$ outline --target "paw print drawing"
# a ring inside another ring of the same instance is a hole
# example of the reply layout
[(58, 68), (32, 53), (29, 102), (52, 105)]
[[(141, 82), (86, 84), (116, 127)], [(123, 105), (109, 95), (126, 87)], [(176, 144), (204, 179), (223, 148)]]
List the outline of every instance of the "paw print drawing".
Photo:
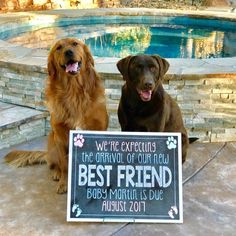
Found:
[(173, 216), (178, 214), (178, 210), (176, 206), (172, 206), (170, 210), (168, 212), (168, 216), (169, 214), (170, 218), (174, 219), (175, 216)]
[(79, 204), (74, 204), (72, 208), (72, 212), (75, 213), (76, 211), (76, 217), (79, 217), (82, 212), (83, 211), (79, 208)]
[(78, 135), (74, 137), (74, 146), (77, 146), (81, 148), (82, 146), (83, 148), (84, 141), (85, 141), (83, 137), (83, 135), (77, 134)]
[(166, 143), (169, 150), (174, 149), (175, 149), (177, 144), (177, 140), (175, 139), (173, 138), (175, 137), (168, 137), (168, 141), (167, 139)]

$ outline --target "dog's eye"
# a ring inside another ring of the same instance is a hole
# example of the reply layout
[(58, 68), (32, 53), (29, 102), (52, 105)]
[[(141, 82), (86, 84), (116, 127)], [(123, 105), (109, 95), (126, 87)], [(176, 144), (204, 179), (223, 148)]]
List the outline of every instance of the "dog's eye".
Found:
[(77, 46), (79, 44), (77, 42), (73, 42), (72, 44), (73, 46)]
[(152, 72), (155, 72), (156, 68), (155, 66), (151, 66), (150, 69)]
[(58, 46), (57, 46), (56, 50), (58, 51), (63, 47), (60, 45)]
[(143, 69), (143, 65), (142, 64), (138, 64), (137, 67), (140, 71), (141, 70)]

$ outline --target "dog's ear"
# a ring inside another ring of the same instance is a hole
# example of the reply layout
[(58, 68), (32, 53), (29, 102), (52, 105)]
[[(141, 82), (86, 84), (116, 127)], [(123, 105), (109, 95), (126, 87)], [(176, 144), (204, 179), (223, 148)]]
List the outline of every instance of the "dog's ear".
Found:
[(156, 59), (159, 65), (160, 69), (160, 77), (163, 77), (165, 75), (169, 68), (169, 62), (165, 59), (161, 57), (158, 55), (152, 55), (153, 58)]
[(94, 68), (94, 60), (90, 51), (90, 50), (87, 45), (84, 44), (83, 47), (84, 53), (85, 51), (86, 59), (86, 65), (87, 63), (86, 67), (88, 67), (92, 65)]
[(90, 50), (88, 46), (84, 44), (83, 43), (83, 48), (86, 58), (86, 63), (85, 65), (87, 76), (89, 79), (85, 81), (84, 85), (83, 85), (84, 87), (87, 91), (91, 91), (95, 85), (95, 81), (97, 80), (98, 76), (94, 68), (94, 60)]
[(49, 53), (47, 67), (48, 73), (50, 78), (55, 78), (56, 76), (56, 67), (54, 63), (54, 60), (52, 51)]
[(122, 59), (117, 62), (117, 67), (120, 72), (122, 75), (124, 80), (127, 80), (128, 78), (128, 71), (131, 58), (133, 58), (133, 56), (128, 56)]

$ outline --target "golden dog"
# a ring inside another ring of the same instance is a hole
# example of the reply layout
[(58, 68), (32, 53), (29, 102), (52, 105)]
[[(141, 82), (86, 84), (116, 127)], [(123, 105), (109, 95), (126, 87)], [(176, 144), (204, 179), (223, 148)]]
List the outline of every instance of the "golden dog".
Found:
[(94, 60), (87, 46), (79, 40), (72, 38), (66, 38), (58, 41), (52, 48), (48, 57), (48, 76), (45, 94), (46, 94), (46, 102), (51, 118), (50, 122), (52, 130), (48, 138), (48, 148), (47, 152), (39, 151), (13, 151), (6, 155), (5, 160), (10, 163), (19, 167), (36, 163), (47, 162), (50, 168), (53, 169), (53, 179), (59, 181), (57, 189), (57, 193), (63, 193), (67, 192), (68, 151), (69, 134), (69, 130), (75, 129), (90, 130), (106, 130), (108, 126), (108, 117), (106, 107), (104, 88), (100, 79), (94, 68)]

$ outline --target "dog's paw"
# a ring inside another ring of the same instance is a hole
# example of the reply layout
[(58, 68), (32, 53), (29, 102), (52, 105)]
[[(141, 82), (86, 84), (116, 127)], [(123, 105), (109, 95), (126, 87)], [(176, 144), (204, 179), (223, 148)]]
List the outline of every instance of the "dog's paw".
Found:
[(57, 192), (58, 194), (62, 194), (67, 193), (67, 184), (63, 182), (59, 182), (57, 186)]
[(77, 134), (76, 138), (75, 136), (74, 139), (74, 146), (83, 147), (84, 141), (83, 135)]
[(173, 138), (175, 137), (168, 137), (168, 141), (167, 139), (166, 143), (169, 150), (174, 149), (175, 149), (177, 144), (177, 140), (175, 139)]
[(55, 181), (59, 181), (61, 177), (61, 175), (60, 171), (56, 170), (53, 170), (52, 177), (53, 180)]

